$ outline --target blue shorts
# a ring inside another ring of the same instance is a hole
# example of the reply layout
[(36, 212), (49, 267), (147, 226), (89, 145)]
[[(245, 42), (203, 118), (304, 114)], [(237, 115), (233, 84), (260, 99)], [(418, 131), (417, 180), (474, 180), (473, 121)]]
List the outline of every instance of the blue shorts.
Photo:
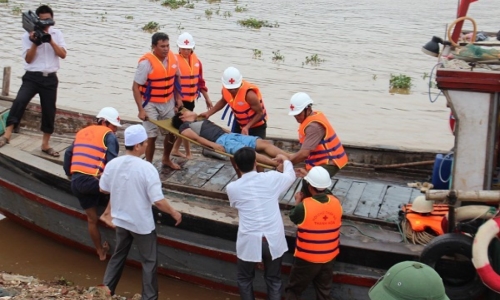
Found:
[(250, 147), (254, 149), (256, 148), (256, 142), (259, 137), (253, 136), (244, 135), (236, 133), (226, 133), (219, 137), (216, 141), (217, 144), (222, 145), (225, 149), (226, 153), (230, 154), (234, 154), (238, 150), (244, 147)]

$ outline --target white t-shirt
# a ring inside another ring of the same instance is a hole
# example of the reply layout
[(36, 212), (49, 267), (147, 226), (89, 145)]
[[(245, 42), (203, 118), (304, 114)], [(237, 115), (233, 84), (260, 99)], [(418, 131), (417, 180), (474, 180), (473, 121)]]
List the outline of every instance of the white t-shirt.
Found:
[(152, 210), (152, 204), (165, 198), (162, 191), (162, 186), (158, 172), (152, 164), (135, 156), (129, 155), (124, 155), (111, 160), (106, 166), (99, 183), (101, 189), (110, 193), (111, 209), (111, 215), (113, 219), (113, 224), (138, 234), (150, 234), (155, 228)]
[(279, 195), (290, 187), (296, 178), (293, 166), (290, 161), (285, 161), (283, 173), (273, 171), (258, 173), (254, 171), (245, 174), (239, 179), (227, 185), (227, 192), (231, 206), (238, 209), (239, 223), (236, 247), (237, 257), (243, 261), (252, 262), (262, 262), (262, 237), (266, 238), (269, 245), (271, 255), (273, 260), (283, 255), (288, 249), (285, 237), (283, 222), (279, 207)]
[[(23, 51), (22, 56), (24, 64), (24, 68), (26, 71), (39, 72), (46, 72), (50, 73), (58, 71), (60, 67), (60, 63), (59, 59), (50, 43), (43, 43), (37, 47), (37, 51), (33, 60), (30, 64), (26, 63), (25, 59), (27, 52), (33, 44), (29, 38), (29, 35), (26, 31), (21, 38)], [(48, 32), (51, 34), (51, 37), (58, 46), (66, 49), (66, 44), (64, 40), (62, 32), (58, 29), (50, 27)]]

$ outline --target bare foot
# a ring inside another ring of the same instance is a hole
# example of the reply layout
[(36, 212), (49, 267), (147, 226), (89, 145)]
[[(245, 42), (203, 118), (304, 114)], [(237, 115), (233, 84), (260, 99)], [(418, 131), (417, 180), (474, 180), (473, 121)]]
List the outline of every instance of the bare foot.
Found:
[(178, 151), (173, 151), (172, 150), (171, 155), (179, 157), (186, 158), (186, 155)]
[(168, 162), (162, 162), (162, 165), (165, 166), (166, 166), (174, 170), (179, 170), (182, 168), (179, 165), (170, 160), (166, 161)]
[(193, 159), (193, 157), (191, 153), (187, 154), (186, 155), (186, 159), (190, 159), (189, 160)]
[(106, 256), (109, 250), (109, 244), (106, 242), (104, 242), (102, 246), (101, 250), (97, 250), (98, 256), (99, 254), (99, 259), (102, 261), (106, 260)]
[(112, 222), (112, 218), (110, 214), (107, 214), (103, 213), (100, 217), (99, 219), (103, 222), (109, 227), (110, 227), (114, 229), (116, 227)]

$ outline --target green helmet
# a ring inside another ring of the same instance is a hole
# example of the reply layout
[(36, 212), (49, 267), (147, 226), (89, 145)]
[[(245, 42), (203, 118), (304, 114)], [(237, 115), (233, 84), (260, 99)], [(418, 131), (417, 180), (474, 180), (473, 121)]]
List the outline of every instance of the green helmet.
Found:
[(371, 300), (449, 300), (445, 293), (445, 288), (442, 279), (436, 271), (423, 263), (411, 261), (405, 261), (392, 266), (369, 291), (369, 296)]

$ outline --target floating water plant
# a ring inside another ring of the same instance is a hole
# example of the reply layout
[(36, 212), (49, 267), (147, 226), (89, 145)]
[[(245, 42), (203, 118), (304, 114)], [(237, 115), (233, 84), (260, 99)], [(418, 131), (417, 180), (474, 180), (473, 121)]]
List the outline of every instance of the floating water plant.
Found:
[(235, 7), (235, 12), (244, 12), (248, 10), (246, 7), (238, 6)]
[(272, 59), (275, 62), (284, 62), (285, 58), (285, 56), (280, 53), (280, 50), (276, 50), (278, 51), (272, 51), (273, 56)]
[(390, 83), (390, 88), (392, 89), (396, 88), (397, 89), (410, 89), (412, 85), (412, 78), (403, 74), (397, 75), (395, 75), (391, 74)]
[(163, 6), (169, 7), (172, 9), (177, 9), (187, 4), (188, 4), (188, 2), (184, 0), (165, 0), (160, 4)]
[(17, 14), (15, 15), (20, 14), (21, 14), (22, 10), (21, 11), (21, 7), (17, 6), (14, 6), (16, 7), (12, 8), (12, 14)]
[(275, 27), (279, 27), (279, 25), (277, 22), (274, 24), (269, 23), (268, 21), (262, 20), (258, 20), (254, 18), (250, 18), (246, 19), (237, 21), (238, 24), (242, 26), (256, 29), (260, 29), (262, 27), (268, 27), (272, 28)]
[(160, 27), (159, 23), (152, 21), (146, 24), (146, 25), (142, 27), (142, 30), (150, 33), (158, 31), (160, 28)]
[(225, 11), (223, 15), (225, 19), (226, 18), (233, 16), (231, 15), (233, 14), (229, 11)]
[(186, 4), (185, 7), (185, 8), (190, 9), (194, 9), (195, 8), (194, 3), (188, 3), (190, 4)]
[(206, 1), (210, 4), (216, 3), (220, 3), (222, 1), (220, 0), (208, 0)]
[(129, 20), (133, 20), (135, 18), (131, 15), (128, 15), (124, 17)]
[(325, 61), (325, 60), (320, 58), (318, 54), (313, 54), (315, 55), (307, 56), (306, 55), (305, 60), (303, 64), (307, 64), (311, 65), (316, 66)]
[(213, 14), (213, 10), (211, 9), (206, 9), (205, 11), (205, 15), (207, 19), (211, 19), (211, 18)]
[(262, 57), (262, 51), (258, 49), (253, 49), (253, 57), (254, 59), (258, 59)]
[(0, 3), (7, 3), (10, 1), (6, 0), (0, 0)]

